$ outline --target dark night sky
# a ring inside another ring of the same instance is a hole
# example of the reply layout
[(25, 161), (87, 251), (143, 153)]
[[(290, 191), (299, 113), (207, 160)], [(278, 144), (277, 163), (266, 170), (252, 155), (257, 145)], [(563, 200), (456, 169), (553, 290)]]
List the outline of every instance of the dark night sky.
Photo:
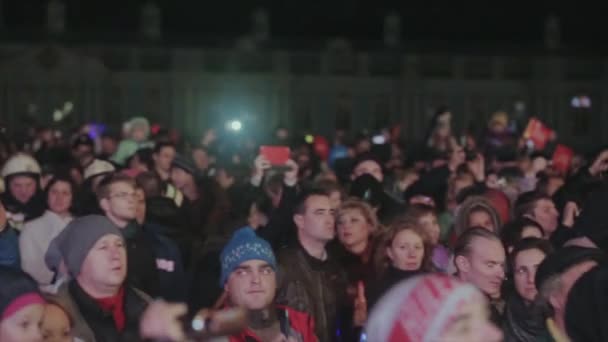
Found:
[[(562, 2), (534, 0), (522, 1), (460, 1), (467, 3), (455, 5), (453, 1), (428, 0), (424, 1), (401, 0), (397, 1), (349, 0), (278, 0), (274, 1), (244, 0), (158, 0), (163, 10), (164, 29), (169, 37), (190, 37), (235, 36), (248, 31), (251, 11), (260, 6), (270, 9), (272, 35), (283, 39), (310, 40), (339, 35), (358, 40), (380, 40), (384, 14), (390, 10), (398, 10), (402, 15), (403, 38), (424, 41), (438, 41), (535, 43), (542, 41), (542, 32), (544, 19), (548, 13), (556, 13), (561, 19), (563, 40), (568, 44), (593, 47), (607, 41), (605, 12), (600, 9), (600, 0), (594, 5), (587, 5), (579, 1)], [(140, 5), (145, 1), (127, 0), (68, 0), (68, 29), (90, 35), (121, 31), (134, 32), (137, 28)], [(43, 28), (46, 0), (4, 0), (5, 27), (12, 31), (29, 31)]]

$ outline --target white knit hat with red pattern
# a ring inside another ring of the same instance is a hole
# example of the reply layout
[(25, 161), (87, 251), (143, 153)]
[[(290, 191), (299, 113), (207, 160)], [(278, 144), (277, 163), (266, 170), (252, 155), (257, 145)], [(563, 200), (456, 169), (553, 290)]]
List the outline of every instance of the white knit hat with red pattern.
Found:
[(397, 285), (384, 295), (374, 308), (365, 328), (368, 341), (405, 342), (427, 342), (439, 340), (463, 304), (476, 300), (482, 295), (474, 286), (445, 275), (434, 274), (420, 276), (409, 279)]

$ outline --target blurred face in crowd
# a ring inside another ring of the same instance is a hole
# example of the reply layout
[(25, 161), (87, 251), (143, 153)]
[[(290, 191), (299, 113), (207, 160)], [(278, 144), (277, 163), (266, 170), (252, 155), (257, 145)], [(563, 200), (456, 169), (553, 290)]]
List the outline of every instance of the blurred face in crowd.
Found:
[(459, 165), (463, 164), (466, 160), (466, 155), (465, 151), (463, 147), (457, 144), (454, 144), (451, 151), (450, 156), (450, 164), (455, 165)]
[(146, 130), (145, 126), (141, 125), (134, 125), (131, 134), (131, 138), (136, 141), (139, 142), (144, 141), (146, 138)]
[(44, 311), (44, 305), (40, 304), (31, 304), (22, 308), (8, 317), (4, 318), (0, 321), (0, 341), (5, 342), (42, 342), (42, 335), (40, 329), (40, 325)]
[(334, 211), (331, 206), (328, 196), (316, 195), (312, 195), (306, 199), (305, 204), (304, 213), (294, 215), (294, 221), (298, 229), (299, 237), (312, 241), (327, 243), (335, 237), (335, 230), (334, 226), (335, 220), (334, 215)]
[(136, 220), (140, 225), (144, 223), (145, 222), (146, 210), (146, 202), (144, 190), (139, 188), (135, 190), (136, 213)]
[(80, 144), (75, 147), (72, 151), (74, 158), (78, 160), (80, 164), (83, 168), (87, 166), (90, 161), (92, 160), (94, 156), (93, 151), (93, 147), (88, 145), (82, 144)]
[(259, 209), (256, 203), (253, 203), (250, 208), (250, 210), (248, 218), (248, 224), (252, 229), (256, 230), (261, 227), (265, 226), (268, 222), (268, 217), (261, 211)]
[(101, 142), (101, 149), (103, 154), (106, 155), (112, 155), (116, 152), (117, 148), (117, 142), (114, 138), (110, 137), (102, 137)]
[(501, 286), (505, 276), (505, 251), (500, 241), (481, 237), (474, 237), (470, 244), (470, 249), (468, 257), (461, 255), (456, 257), (455, 261), (458, 272), (458, 276), (463, 280), (471, 283), (476, 286), (484, 293), (492, 298), (500, 298), (501, 294)]
[(216, 180), (220, 186), (224, 189), (226, 189), (230, 187), (234, 182), (234, 178), (229, 175), (224, 169), (219, 169), (217, 172), (216, 176)]
[(62, 181), (57, 181), (49, 188), (48, 195), (48, 205), (50, 210), (60, 216), (64, 216), (69, 215), (69, 210), (71, 206), (72, 202), (72, 189), (70, 184), (66, 182)]
[(192, 158), (196, 166), (199, 170), (205, 170), (209, 167), (210, 161), (209, 155), (208, 154), (205, 150), (201, 149), (194, 149), (192, 152)]
[(514, 280), (515, 287), (517, 292), (526, 302), (533, 302), (538, 292), (535, 283), (535, 277), (537, 269), (546, 256), (545, 253), (538, 249), (534, 248), (535, 249), (530, 249), (519, 252), (515, 257), (513, 266)]
[(169, 172), (171, 168), (171, 165), (175, 157), (176, 152), (174, 146), (165, 146), (157, 153), (153, 153), (153, 157), (156, 168), (161, 170), (164, 172)]
[(9, 189), (11, 193), (19, 202), (24, 204), (28, 202), (35, 194), (37, 189), (36, 185), (36, 181), (34, 178), (27, 176), (14, 176), (10, 181), (9, 185)]
[(355, 179), (361, 175), (368, 174), (372, 176), (381, 183), (383, 180), (383, 174), (381, 166), (376, 162), (371, 160), (367, 160), (358, 164), (353, 171), (353, 175), (352, 179)]
[(547, 194), (548, 196), (552, 196), (563, 186), (565, 182), (563, 178), (559, 177), (551, 177), (548, 181), (547, 190)]
[(170, 177), (172, 182), (178, 189), (182, 190), (185, 188), (194, 184), (194, 180), (193, 176), (184, 170), (180, 168), (176, 167), (172, 167), (174, 168), (171, 168), (171, 173)]
[(41, 327), (43, 339), (46, 342), (70, 342), (72, 341), (70, 320), (66, 312), (60, 307), (54, 304), (47, 304), (45, 307), (44, 314)]
[(542, 226), (543, 229), (546, 236), (550, 236), (557, 228), (558, 224), (558, 220), (559, 214), (552, 200), (546, 199), (540, 199), (536, 204), (532, 212), (532, 219), (533, 219)]
[(490, 215), (486, 210), (481, 209), (477, 209), (470, 212), (468, 220), (468, 227), (482, 227), (491, 231), (495, 231), (494, 223)]
[(337, 226), (338, 238), (342, 244), (348, 250), (356, 254), (360, 254), (367, 248), (368, 240), (373, 228), (359, 209), (352, 208), (340, 211), (337, 220)]
[(550, 295), (549, 301), (555, 312), (555, 316), (564, 317), (567, 299), (570, 291), (575, 283), (580, 277), (599, 264), (595, 261), (588, 260), (571, 267), (561, 274), (559, 281), (560, 284), (559, 289)]
[(337, 210), (340, 206), (342, 202), (342, 195), (340, 191), (332, 191), (329, 195), (330, 202), (332, 209)]
[(438, 341), (441, 342), (459, 342), (463, 341), (472, 342), (497, 342), (502, 341), (502, 333), (489, 319), (489, 315), (487, 299), (482, 295), (478, 293), (476, 298), (459, 307), (457, 312), (453, 317)]
[(427, 234), (432, 245), (435, 245), (439, 243), (440, 231), (440, 227), (436, 215), (431, 213), (424, 215), (419, 218), (417, 223), (422, 227)]
[(361, 154), (367, 152), (369, 152), (371, 149), (371, 143), (369, 139), (362, 139), (358, 141), (355, 147), (355, 150), (356, 154)]
[(100, 201), (100, 205), (103, 210), (110, 220), (121, 227), (123, 227), (130, 221), (136, 218), (136, 211), (137, 209), (135, 188), (131, 184), (124, 182), (116, 182), (110, 186), (109, 196)]
[(387, 254), (394, 268), (405, 271), (415, 271), (421, 268), (424, 255), (424, 245), (423, 238), (417, 233), (411, 229), (404, 229), (397, 233), (390, 244), (387, 248)]
[(80, 273), (76, 278), (81, 287), (91, 296), (95, 298), (99, 298), (108, 297), (116, 294), (124, 282), (127, 272), (126, 253), (125, 244), (122, 238), (113, 234), (109, 234), (102, 237), (95, 243), (83, 262), (81, 268)]
[(129, 163), (128, 167), (131, 169), (138, 170), (142, 172), (146, 172), (150, 170), (148, 170), (148, 166), (138, 155), (134, 155), (129, 161)]
[(243, 263), (232, 272), (227, 281), (225, 288), (229, 296), (232, 305), (243, 307), (249, 310), (260, 310), (266, 308), (272, 304), (276, 293), (276, 274), (273, 268), (267, 262), (260, 260), (250, 260)]

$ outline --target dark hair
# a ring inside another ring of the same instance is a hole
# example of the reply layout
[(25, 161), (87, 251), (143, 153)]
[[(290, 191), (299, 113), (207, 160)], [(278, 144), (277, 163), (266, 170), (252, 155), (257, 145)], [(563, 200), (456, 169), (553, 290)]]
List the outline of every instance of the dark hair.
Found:
[(408, 207), (404, 214), (406, 218), (411, 219), (416, 222), (422, 217), (429, 215), (433, 215), (437, 217), (437, 212), (435, 208), (431, 206), (423, 204), (413, 204)]
[(48, 198), (50, 190), (53, 186), (59, 182), (63, 182), (68, 184), (70, 186), (70, 190), (72, 194), (72, 202), (69, 210), (71, 211), (77, 191), (77, 188), (74, 181), (67, 175), (55, 175), (49, 182), (44, 190), (44, 196), (47, 208), (48, 210)]
[(541, 226), (535, 221), (529, 218), (525, 217), (520, 217), (506, 224), (501, 231), (501, 240), (503, 244), (507, 250), (511, 247), (517, 244), (522, 238), (522, 234), (525, 227), (529, 227), (531, 226), (537, 228), (543, 237), (544, 232)]
[(306, 203), (309, 198), (315, 196), (319, 196), (328, 197), (328, 193), (324, 189), (314, 188), (310, 188), (304, 190), (299, 194), (295, 203), (295, 211), (294, 209), (295, 214), (304, 214), (306, 211)]
[(129, 165), (133, 159), (133, 158), (137, 157), (139, 159), (140, 163), (145, 164), (148, 169), (153, 169), (154, 163), (152, 156), (152, 149), (150, 148), (143, 148), (138, 150), (126, 160), (126, 165)]
[(461, 256), (469, 256), (472, 242), (475, 238), (481, 238), (501, 242), (498, 236), (493, 232), (487, 229), (480, 227), (471, 227), (463, 232), (459, 237), (456, 242), (454, 248), (454, 257)]
[(547, 200), (552, 201), (551, 197), (545, 194), (541, 193), (537, 191), (530, 191), (522, 194), (518, 197), (515, 203), (514, 210), (514, 217), (522, 217), (531, 214), (536, 206), (537, 202), (541, 200)]
[(130, 185), (134, 187), (136, 186), (135, 181), (129, 176), (118, 173), (119, 174), (115, 174), (109, 175), (102, 179), (97, 188), (96, 194), (98, 201), (100, 201), (105, 198), (107, 198), (110, 194), (110, 189), (112, 184), (119, 183), (125, 183)]
[(217, 170), (223, 170), (227, 176), (233, 178), (237, 182), (243, 181), (247, 177), (249, 169), (245, 166), (229, 162), (225, 163), (218, 164)]
[(554, 250), (550, 242), (547, 240), (539, 238), (530, 237), (522, 239), (515, 244), (512, 252), (509, 257), (509, 262), (510, 270), (514, 273), (515, 265), (515, 260), (518, 254), (524, 251), (535, 249), (539, 250), (546, 255), (552, 254)]
[(162, 141), (155, 143), (155, 145), (153, 151), (154, 154), (156, 154), (160, 153), (161, 150), (166, 147), (170, 147), (176, 150), (176, 148), (174, 144), (170, 142)]
[(328, 194), (330, 194), (334, 192), (339, 192), (341, 196), (343, 199), (345, 195), (343, 190), (344, 190), (338, 182), (333, 180), (328, 179), (324, 179), (316, 182), (315, 183), (315, 187), (316, 187), (323, 190)]
[(158, 197), (162, 195), (163, 189), (163, 183), (161, 179), (156, 172), (150, 171), (148, 172), (144, 172), (137, 175), (135, 180), (138, 187), (139, 187), (144, 191), (146, 198), (154, 197)]
[(548, 192), (550, 183), (551, 180), (556, 179), (562, 179), (563, 181), (563, 177), (558, 174), (554, 174), (546, 172), (540, 172), (538, 176), (537, 175), (538, 180), (536, 184), (536, 191), (545, 195), (550, 196)]

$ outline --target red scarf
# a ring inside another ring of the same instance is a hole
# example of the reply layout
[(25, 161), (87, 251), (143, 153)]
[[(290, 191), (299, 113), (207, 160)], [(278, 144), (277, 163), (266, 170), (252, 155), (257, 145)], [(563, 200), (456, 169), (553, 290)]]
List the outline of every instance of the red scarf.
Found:
[(124, 287), (121, 287), (117, 294), (115, 296), (98, 299), (95, 299), (97, 303), (101, 308), (103, 310), (107, 312), (111, 312), (117, 329), (120, 332), (124, 331), (126, 320), (124, 309)]

